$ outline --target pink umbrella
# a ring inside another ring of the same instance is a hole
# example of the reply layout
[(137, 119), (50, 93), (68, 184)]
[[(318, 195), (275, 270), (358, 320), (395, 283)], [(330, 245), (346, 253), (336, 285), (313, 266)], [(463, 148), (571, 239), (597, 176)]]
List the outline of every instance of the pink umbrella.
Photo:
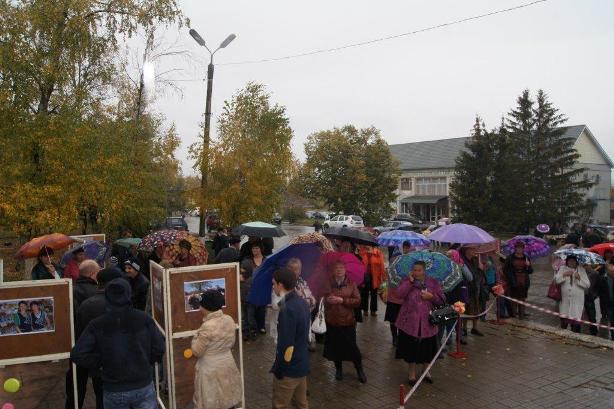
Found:
[(316, 297), (321, 297), (328, 286), (332, 276), (332, 271), (335, 264), (340, 260), (345, 265), (346, 271), (346, 275), (351, 281), (357, 285), (361, 285), (364, 280), (364, 276), (366, 268), (360, 259), (351, 253), (339, 252), (330, 252), (322, 254), (320, 258), (320, 262), (314, 273), (307, 280), (309, 286)]

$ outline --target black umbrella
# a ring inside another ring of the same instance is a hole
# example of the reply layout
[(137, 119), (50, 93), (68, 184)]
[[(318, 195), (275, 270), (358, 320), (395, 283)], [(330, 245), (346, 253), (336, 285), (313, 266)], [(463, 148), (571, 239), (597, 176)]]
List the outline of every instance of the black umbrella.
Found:
[(245, 235), (259, 237), (281, 237), (287, 235), (282, 229), (277, 226), (270, 224), (262, 222), (251, 222), (249, 223), (245, 223), (233, 229), (232, 234), (238, 236)]
[(378, 247), (377, 239), (372, 235), (370, 233), (358, 230), (345, 227), (337, 228), (332, 227), (326, 230), (323, 234), (330, 239), (337, 239), (346, 240), (351, 242), (355, 244), (359, 244)]

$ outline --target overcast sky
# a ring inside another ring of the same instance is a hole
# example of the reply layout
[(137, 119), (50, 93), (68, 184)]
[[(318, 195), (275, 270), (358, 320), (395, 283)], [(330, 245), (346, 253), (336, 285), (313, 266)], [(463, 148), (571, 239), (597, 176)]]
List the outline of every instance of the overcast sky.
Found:
[[(216, 133), (215, 122), (224, 101), (249, 81), (257, 81), (266, 85), (274, 101), (286, 106), (294, 133), (293, 150), (297, 157), (304, 159), (303, 145), (307, 136), (314, 131), (351, 124), (361, 127), (376, 126), (389, 144), (467, 136), (476, 114), (482, 116), (489, 128), (496, 126), (523, 89), (544, 89), (557, 107), (570, 118), (568, 124), (587, 124), (610, 156), (614, 154), (614, 0), (550, 0), (533, 6), (479, 20), (366, 46), (278, 62), (238, 65), (216, 65), (213, 95), (213, 137)], [(234, 42), (216, 55), (215, 64), (276, 57), (343, 45), (410, 31), (525, 3), (530, 0), (351, 0), (297, 2), (284, 0), (255, 1), (251, 0), (226, 1), (178, 0), (192, 26), (212, 45), (216, 45), (232, 32), (238, 36)], [(184, 68), (175, 78), (194, 81), (182, 81), (183, 95), (158, 95), (157, 108), (176, 124), (183, 145), (179, 153), (185, 173), (192, 173), (186, 147), (197, 139), (205, 101), (205, 82), (197, 79), (205, 77), (207, 59), (186, 28), (165, 33), (166, 40), (178, 39), (181, 47), (202, 58), (199, 62), (166, 61), (155, 69)]]

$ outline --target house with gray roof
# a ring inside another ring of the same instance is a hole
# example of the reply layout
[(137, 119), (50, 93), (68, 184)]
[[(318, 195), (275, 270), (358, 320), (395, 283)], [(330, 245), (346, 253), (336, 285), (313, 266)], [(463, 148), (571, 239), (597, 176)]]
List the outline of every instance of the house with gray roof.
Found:
[[(400, 213), (413, 213), (425, 221), (434, 221), (444, 217), (450, 217), (453, 206), (449, 199), (449, 185), (453, 178), (456, 159), (465, 148), (465, 144), (470, 137), (455, 138), (390, 145), (390, 150), (400, 163), (401, 174), (397, 191), (396, 210)], [(611, 220), (610, 207), (611, 173), (614, 163), (585, 124), (565, 127), (565, 136), (575, 139), (575, 146), (580, 156), (579, 165), (587, 170), (585, 175), (596, 183), (587, 193), (587, 199), (591, 200), (594, 206), (592, 221), (609, 224)]]

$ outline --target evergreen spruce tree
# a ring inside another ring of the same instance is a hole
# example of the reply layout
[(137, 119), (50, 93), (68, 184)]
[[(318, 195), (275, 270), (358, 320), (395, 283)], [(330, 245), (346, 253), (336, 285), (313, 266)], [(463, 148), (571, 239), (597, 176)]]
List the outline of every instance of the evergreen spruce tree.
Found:
[(493, 221), (492, 208), (490, 204), (495, 164), (495, 157), (492, 150), (494, 145), (496, 135), (489, 133), (480, 117), (476, 116), (474, 125), (471, 132), (471, 138), (466, 144), (466, 151), (462, 152), (456, 161), (455, 175), (450, 185), (450, 197), (454, 212), (458, 220), (466, 223), (483, 225)]
[(535, 140), (539, 142), (536, 148), (540, 156), (536, 164), (539, 171), (539, 177), (536, 181), (538, 191), (535, 196), (536, 214), (541, 218), (536, 223), (563, 223), (584, 210), (586, 206), (585, 193), (592, 186), (592, 182), (588, 180), (583, 176), (587, 169), (578, 166), (579, 153), (574, 148), (576, 140), (565, 136), (565, 130), (562, 126), (568, 119), (554, 107), (543, 90), (539, 90), (536, 99), (536, 106), (534, 110), (535, 126)]

